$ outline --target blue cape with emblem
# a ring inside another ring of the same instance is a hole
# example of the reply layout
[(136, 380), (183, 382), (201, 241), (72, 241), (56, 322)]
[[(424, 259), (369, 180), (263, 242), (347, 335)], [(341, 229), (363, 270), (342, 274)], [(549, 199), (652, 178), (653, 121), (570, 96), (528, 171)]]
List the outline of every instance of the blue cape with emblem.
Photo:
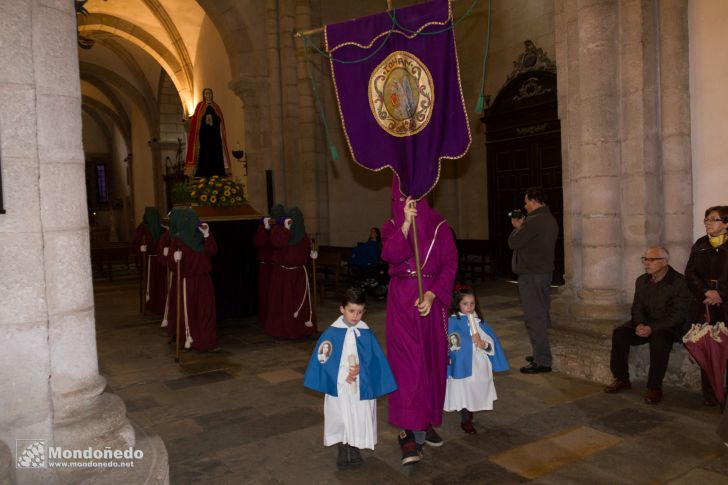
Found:
[[(360, 368), (359, 379), (360, 400), (370, 400), (390, 393), (397, 389), (395, 380), (385, 356), (375, 336), (364, 323), (360, 322), (355, 328), (359, 331), (359, 335), (355, 337)], [(322, 333), (318, 340), (308, 364), (304, 377), (304, 387), (333, 396), (338, 396), (337, 383), (338, 375), (347, 328), (336, 327), (338, 321)], [(319, 353), (322, 345), (327, 340), (331, 346), (330, 356), (325, 357)]]
[[(458, 347), (450, 347), (450, 361), (448, 367), (448, 377), (459, 379), (469, 377), (472, 375), (473, 346), (467, 316), (452, 315), (448, 321), (448, 332), (449, 342), (451, 341), (452, 335), (456, 334), (459, 342)], [(488, 356), (491, 362), (492, 370), (497, 372), (506, 371), (510, 369), (509, 365), (499, 341), (492, 329), (486, 322), (480, 321), (479, 326), (493, 340), (494, 354)]]

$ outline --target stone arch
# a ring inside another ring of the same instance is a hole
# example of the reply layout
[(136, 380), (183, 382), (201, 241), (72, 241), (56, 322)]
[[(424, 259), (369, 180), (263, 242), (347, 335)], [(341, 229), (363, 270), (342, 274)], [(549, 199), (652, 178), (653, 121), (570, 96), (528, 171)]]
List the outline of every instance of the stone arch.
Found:
[(136, 60), (132, 54), (119, 43), (112, 38), (99, 39), (99, 43), (110, 50), (126, 65), (134, 79), (142, 88), (142, 92), (152, 93), (153, 91), (149, 82), (137, 60)]
[(84, 62), (80, 62), (81, 79), (89, 82), (97, 87), (101, 85), (113, 86), (126, 95), (134, 103), (146, 120), (150, 135), (155, 138), (159, 132), (158, 117), (156, 106), (156, 102), (152, 99), (150, 95), (145, 95), (141, 92), (127, 80), (118, 74), (110, 70), (97, 65)]
[(92, 13), (85, 17), (83, 25), (79, 25), (78, 29), (80, 33), (106, 32), (128, 40), (141, 48), (155, 59), (165, 70), (173, 81), (182, 99), (192, 102), (192, 67), (191, 63), (186, 64), (151, 34), (145, 31), (131, 22), (112, 15), (97, 13)]
[[(81, 79), (98, 89), (109, 101), (112, 106), (108, 109), (114, 112), (116, 116), (118, 116), (121, 124), (124, 128), (124, 132), (130, 133), (131, 122), (124, 105), (114, 90), (99, 78), (94, 76), (85, 76), (81, 73)], [(87, 99), (95, 99), (89, 96), (86, 96)]]
[[(268, 1), (264, 2), (249, 0), (236, 1), (232, 0), (197, 0), (197, 2), (207, 14), (220, 35), (227, 52), (233, 78), (240, 77), (253, 77), (266, 76), (268, 72), (268, 59), (266, 55), (268, 40), (265, 35), (266, 15)], [(256, 37), (252, 32), (254, 25), (260, 25), (263, 36)]]
[(174, 22), (162, 5), (159, 0), (142, 0), (159, 21), (166, 31), (172, 42), (183, 70), (183, 73), (189, 86), (193, 86), (193, 78), (192, 63), (188, 52), (184, 42)]
[(81, 79), (87, 81), (96, 86), (111, 85), (130, 98), (138, 109), (146, 122), (150, 139), (149, 145), (152, 157), (151, 161), (155, 204), (163, 199), (162, 187), (162, 181), (160, 153), (158, 141), (160, 131), (158, 106), (150, 91), (147, 96), (142, 93), (126, 79), (115, 72), (97, 65), (84, 62), (80, 62)]
[(106, 140), (108, 146), (112, 146), (112, 134), (107, 123), (96, 109), (90, 105), (84, 100), (82, 103), (82, 111), (89, 115), (97, 124), (103, 133)]
[(102, 115), (109, 119), (121, 132), (128, 150), (131, 145), (131, 137), (129, 125), (124, 120), (116, 111), (110, 108), (104, 103), (89, 96), (83, 95), (82, 98), (82, 109), (87, 110), (93, 110), (98, 115)]

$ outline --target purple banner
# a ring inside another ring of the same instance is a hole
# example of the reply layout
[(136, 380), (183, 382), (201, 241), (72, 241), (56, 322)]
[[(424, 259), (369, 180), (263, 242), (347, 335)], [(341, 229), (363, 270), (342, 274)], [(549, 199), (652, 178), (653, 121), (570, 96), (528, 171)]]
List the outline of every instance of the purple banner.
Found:
[(388, 12), (325, 26), (326, 49), (332, 57), (331, 66), (339, 109), (346, 138), (354, 160), (365, 168), (376, 171), (389, 166), (399, 177), (401, 193), (417, 199), (424, 197), (436, 184), (439, 178), (441, 160), (461, 158), (467, 152), (471, 141), (468, 121), (461, 88), (450, 6), (448, 0), (437, 0), (393, 11), (397, 21), (395, 26)]

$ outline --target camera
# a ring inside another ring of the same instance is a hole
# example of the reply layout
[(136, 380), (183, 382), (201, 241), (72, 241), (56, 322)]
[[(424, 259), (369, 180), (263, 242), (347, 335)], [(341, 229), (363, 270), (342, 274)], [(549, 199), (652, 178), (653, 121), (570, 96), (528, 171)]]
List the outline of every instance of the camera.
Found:
[(519, 209), (517, 209), (510, 212), (508, 212), (508, 216), (512, 219), (523, 219), (524, 217), (523, 211)]

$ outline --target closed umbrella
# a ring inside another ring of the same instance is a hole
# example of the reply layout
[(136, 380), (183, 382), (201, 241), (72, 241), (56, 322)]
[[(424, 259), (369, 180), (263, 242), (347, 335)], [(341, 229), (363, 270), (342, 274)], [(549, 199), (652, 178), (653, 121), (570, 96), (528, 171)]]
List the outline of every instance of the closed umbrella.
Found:
[(683, 337), (683, 343), (693, 358), (707, 375), (716, 396), (723, 406), (725, 402), (725, 378), (726, 362), (728, 358), (728, 331), (722, 321), (715, 325), (707, 323), (701, 324), (693, 324), (690, 329)]

